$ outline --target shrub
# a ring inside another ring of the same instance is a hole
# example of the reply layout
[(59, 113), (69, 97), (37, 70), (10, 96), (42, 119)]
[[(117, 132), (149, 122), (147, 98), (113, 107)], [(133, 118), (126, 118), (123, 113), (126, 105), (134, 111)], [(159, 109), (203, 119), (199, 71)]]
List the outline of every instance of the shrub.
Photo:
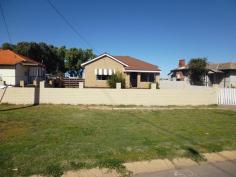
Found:
[(119, 72), (110, 76), (107, 82), (108, 82), (109, 87), (114, 88), (116, 88), (116, 83), (121, 83), (121, 87), (124, 88), (125, 88), (125, 79), (122, 73)]
[(189, 64), (190, 76), (190, 80), (192, 85), (204, 85), (204, 77), (207, 71), (206, 66), (207, 68), (207, 59), (205, 58), (194, 58), (190, 60)]

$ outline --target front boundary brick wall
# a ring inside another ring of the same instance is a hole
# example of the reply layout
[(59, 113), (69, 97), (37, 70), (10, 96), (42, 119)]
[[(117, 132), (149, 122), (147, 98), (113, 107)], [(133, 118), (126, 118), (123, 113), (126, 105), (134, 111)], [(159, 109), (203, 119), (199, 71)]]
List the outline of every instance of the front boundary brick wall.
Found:
[(155, 106), (159, 106), (176, 105), (180, 106), (187, 105), (206, 105), (217, 104), (217, 89), (212, 88), (194, 89), (189, 88), (181, 89), (106, 89), (84, 88), (82, 89), (74, 88), (17, 88), (11, 87), (13, 88), (7, 88), (4, 93), (4, 89), (0, 89), (0, 100), (2, 97), (1, 103), (18, 104), (77, 104), (118, 105), (134, 105)]

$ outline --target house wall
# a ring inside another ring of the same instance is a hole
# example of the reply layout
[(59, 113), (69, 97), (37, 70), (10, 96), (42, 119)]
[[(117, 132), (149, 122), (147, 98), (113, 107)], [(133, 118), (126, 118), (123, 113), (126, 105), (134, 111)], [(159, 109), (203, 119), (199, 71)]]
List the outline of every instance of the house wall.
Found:
[[(220, 73), (210, 74), (214, 77), (215, 81), (215, 84), (222, 88), (227, 87), (236, 86), (236, 71), (234, 70), (224, 70), (223, 72), (225, 73)], [(210, 75), (209, 74), (207, 78), (208, 84), (208, 86), (212, 86), (213, 82), (212, 84), (210, 80)]]
[(230, 87), (232, 85), (236, 87), (236, 70), (231, 70), (230, 73), (229, 77), (230, 83)]
[(0, 66), (0, 76), (2, 77), (3, 81), (5, 81), (7, 85), (15, 85), (16, 82), (15, 77), (15, 66)]
[[(95, 69), (115, 69), (116, 72), (121, 72), (125, 74), (123, 75), (127, 75), (124, 73), (124, 69), (123, 65), (113, 60), (106, 56), (93, 62), (85, 66), (84, 71), (85, 87), (108, 87), (107, 80), (97, 80), (96, 77), (95, 73)], [(124, 76), (127, 77), (129, 76)]]
[[(137, 88), (150, 88), (150, 84), (153, 82), (141, 82), (141, 73), (138, 73), (137, 78)], [(156, 83), (160, 84), (160, 73), (156, 73), (155, 80)]]
[(109, 89), (87, 88), (82, 89), (72, 88), (16, 88), (7, 88), (5, 93), (3, 97), (4, 89), (0, 89), (0, 97), (2, 97), (2, 103), (21, 104), (33, 104), (39, 100), (39, 103), (44, 104), (94, 104), (117, 105), (133, 105), (158, 106), (177, 105), (181, 106), (186, 105), (202, 105), (217, 104), (217, 96), (218, 90), (214, 88), (209, 88), (192, 89), (188, 88), (182, 89)]
[(20, 81), (23, 80), (27, 84), (32, 84), (35, 79), (37, 78), (38, 80), (42, 80), (42, 78), (44, 75), (44, 71), (43, 67), (31, 66), (27, 66), (19, 64), (17, 64), (16, 67), (16, 81), (15, 85), (19, 85)]
[(137, 88), (149, 88), (150, 86), (150, 82), (141, 82), (141, 73), (138, 73), (137, 76)]
[(45, 73), (45, 69), (43, 67), (37, 66), (38, 67), (32, 66), (28, 66), (29, 70), (29, 78), (30, 76), (29, 80), (32, 84), (33, 80), (37, 80), (35, 79), (39, 80), (39, 81), (44, 79)]
[(27, 78), (28, 80), (27, 73), (27, 67), (20, 65), (22, 64), (17, 64), (16, 67), (16, 81), (15, 85), (19, 85), (21, 80), (22, 80), (26, 81), (24, 82), (27, 83)]

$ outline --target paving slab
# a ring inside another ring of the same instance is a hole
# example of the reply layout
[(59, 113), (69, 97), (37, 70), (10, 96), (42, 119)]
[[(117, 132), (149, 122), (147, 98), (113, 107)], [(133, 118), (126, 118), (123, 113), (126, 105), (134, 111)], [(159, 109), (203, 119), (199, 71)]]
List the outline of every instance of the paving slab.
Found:
[(221, 151), (223, 152), (220, 152), (217, 154), (224, 158), (226, 159), (224, 160), (236, 160), (236, 151)]
[(156, 159), (158, 160), (143, 161), (137, 162), (125, 163), (124, 165), (126, 166), (127, 170), (132, 171), (134, 175), (135, 174), (147, 172), (159, 171), (164, 170), (173, 169), (175, 168), (173, 164), (172, 164), (170, 160), (166, 159)]
[(77, 171), (69, 171), (62, 175), (62, 177), (119, 177), (119, 175), (115, 170), (105, 169), (94, 168), (92, 169), (85, 169)]
[(204, 153), (204, 157), (208, 160), (204, 163), (211, 162), (218, 162), (225, 161), (225, 158), (224, 158), (217, 153)]
[(198, 165), (198, 163), (190, 159), (186, 158), (175, 158), (177, 159), (173, 159), (172, 161), (175, 167), (178, 168), (186, 167)]

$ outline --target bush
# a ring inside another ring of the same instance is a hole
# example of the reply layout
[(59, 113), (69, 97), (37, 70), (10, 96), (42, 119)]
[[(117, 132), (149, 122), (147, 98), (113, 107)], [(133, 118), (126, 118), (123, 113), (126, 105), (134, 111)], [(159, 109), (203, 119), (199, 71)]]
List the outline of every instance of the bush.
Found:
[(207, 72), (207, 58), (194, 58), (190, 60), (189, 64), (190, 76), (190, 80), (192, 85), (204, 85), (205, 79), (204, 81), (204, 77)]
[(113, 75), (109, 77), (108, 81), (107, 81), (110, 88), (116, 88), (116, 83), (121, 83), (121, 87), (124, 88), (125, 88), (125, 79), (122, 73), (118, 72), (119, 73), (113, 74)]

